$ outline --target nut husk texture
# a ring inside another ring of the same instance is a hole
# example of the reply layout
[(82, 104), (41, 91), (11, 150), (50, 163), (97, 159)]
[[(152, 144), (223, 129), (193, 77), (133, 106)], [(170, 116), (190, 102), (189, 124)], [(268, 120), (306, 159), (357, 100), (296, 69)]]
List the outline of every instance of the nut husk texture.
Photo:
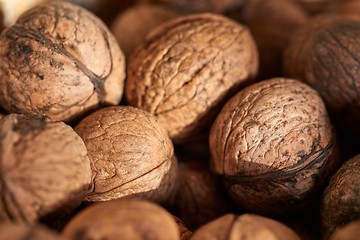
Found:
[(17, 20), (16, 24), (3, 31), (0, 37), (0, 84), (4, 87), (0, 88), (0, 103), (9, 112), (23, 113), (48, 116), (52, 121), (70, 121), (89, 111), (102, 105), (118, 104), (122, 96), (125, 74), (124, 57), (115, 39), (103, 23), (95, 16), (86, 10), (73, 4), (59, 1), (54, 1), (36, 7), (28, 11)]
[(137, 108), (126, 106), (113, 106), (101, 109), (91, 114), (85, 118), (75, 127), (75, 131), (81, 136), (88, 150), (88, 155), (90, 159), (93, 175), (93, 186), (91, 191), (86, 198), (87, 201), (103, 201), (135, 195), (141, 197), (161, 203), (166, 203), (174, 192), (176, 187), (177, 163), (174, 153), (174, 149), (166, 131), (154, 116), (149, 113)]
[(243, 26), (223, 16), (208, 14), (197, 14), (176, 18), (155, 29), (150, 33), (142, 46), (133, 54), (128, 67), (128, 77), (125, 89), (125, 93), (129, 104), (143, 109), (154, 114), (167, 129), (171, 138), (175, 141), (183, 141), (187, 138), (192, 137), (209, 125), (215, 116), (216, 111), (227, 96), (235, 89), (248, 82), (253, 78), (257, 71), (258, 65), (258, 58), (255, 44), (248, 30)]
[(322, 100), (315, 90), (297, 80), (289, 79), (275, 78), (254, 84), (242, 90), (226, 103), (213, 125), (210, 134), (211, 165), (214, 171), (222, 176), (230, 193), (237, 203), (255, 212), (266, 214), (281, 214), (294, 212), (305, 206), (333, 170), (337, 162), (331, 155), (334, 145), (335, 135)]
[(0, 200), (0, 221), (7, 221), (32, 223), (42, 218), (52, 214), (65, 213), (78, 205), (84, 198), (90, 186), (91, 177), (90, 162), (87, 156), (87, 151), (85, 145), (81, 139), (72, 128), (61, 122), (55, 123), (50, 123), (42, 119), (27, 117), (23, 115), (15, 114), (10, 114), (0, 121), (0, 159), (1, 163), (0, 174), (0, 195), (2, 196)]

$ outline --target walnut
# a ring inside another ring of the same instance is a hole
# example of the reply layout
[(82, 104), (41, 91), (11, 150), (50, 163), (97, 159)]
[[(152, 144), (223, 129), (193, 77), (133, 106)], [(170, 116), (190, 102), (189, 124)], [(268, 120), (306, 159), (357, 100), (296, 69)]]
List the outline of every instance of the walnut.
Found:
[(153, 115), (140, 109), (127, 106), (113, 106), (98, 110), (85, 118), (75, 127), (75, 131), (82, 137), (87, 148), (93, 173), (93, 186), (86, 199), (88, 201), (105, 201), (118, 198), (136, 195), (151, 200), (161, 203), (166, 203), (169, 199), (174, 191), (176, 186), (177, 164), (172, 143), (168, 136), (166, 131)]
[(268, 239), (277, 240), (300, 240), (296, 233), (286, 226), (275, 220), (257, 215), (251, 214), (244, 214), (239, 216), (232, 214), (228, 214), (216, 219), (209, 223), (203, 226), (193, 233), (192, 240), (215, 239), (228, 240), (249, 239), (258, 240)]
[(2, 197), (0, 201), (0, 220), (32, 223), (44, 217), (54, 214), (62, 213), (69, 211), (80, 203), (84, 198), (89, 189), (91, 178), (90, 162), (87, 156), (87, 150), (82, 140), (71, 127), (61, 122), (55, 123), (47, 122), (43, 119), (34, 118), (16, 114), (9, 114), (0, 121), (0, 159), (1, 163), (0, 194)]
[(325, 190), (323, 196), (321, 211), (324, 234), (328, 236), (338, 227), (340, 227), (352, 221), (360, 219), (360, 200), (359, 196), (360, 190), (360, 155), (357, 155), (344, 163), (338, 171), (332, 176), (329, 184)]
[(249, 0), (245, 5), (242, 14), (242, 20), (249, 28), (256, 42), (259, 52), (260, 66), (260, 70), (258, 78), (262, 80), (272, 77), (282, 76), (282, 56), (285, 48), (295, 29), (299, 26), (303, 25), (308, 19), (307, 13), (295, 2), (291, 0), (269, 0), (265, 1), (261, 0)]
[(359, 64), (360, 52), (360, 43), (359, 39), (360, 31), (360, 22), (339, 16), (329, 15), (325, 15), (314, 19), (306, 24), (293, 35), (289, 46), (285, 53), (284, 70), (287, 76), (302, 80), (310, 85), (318, 91), (329, 109), (329, 112), (333, 117), (334, 122), (339, 130), (356, 134), (360, 134), (360, 126), (358, 123), (360, 120), (360, 72), (356, 69)]
[(247, 28), (225, 17), (214, 14), (195, 14), (174, 19), (155, 29), (149, 34), (144, 44), (134, 52), (128, 66), (128, 76), (125, 88), (125, 93), (129, 104), (143, 109), (155, 115), (166, 128), (174, 141), (180, 142), (192, 137), (208, 126), (216, 115), (216, 111), (228, 95), (250, 81), (257, 72), (258, 60), (256, 46)]
[(143, 200), (129, 199), (118, 199), (91, 205), (82, 211), (71, 220), (64, 229), (62, 235), (72, 240), (83, 239), (99, 240), (102, 239), (114, 239), (131, 240), (135, 239), (140, 240), (152, 239), (163, 240), (179, 240), (179, 230), (175, 221), (172, 215), (168, 213), (165, 209), (154, 203)]
[(101, 105), (118, 104), (122, 96), (125, 73), (124, 66), (124, 57), (115, 39), (103, 23), (91, 13), (81, 7), (65, 2), (55, 1), (40, 5), (26, 12), (17, 20), (16, 24), (3, 31), (0, 37), (0, 84), (5, 87), (0, 88), (0, 103), (8, 112), (24, 113), (36, 115), (45, 115), (54, 121), (69, 121)]
[(66, 240), (58, 234), (41, 225), (30, 225), (32, 226), (17, 224), (1, 223), (0, 226), (0, 235), (2, 239), (17, 240), (25, 240), (23, 239), (30, 240)]
[(258, 213), (267, 214), (289, 214), (305, 207), (326, 180), (336, 166), (337, 160), (332, 154), (335, 142), (334, 132), (323, 102), (317, 92), (305, 84), (293, 79), (272, 78), (252, 85), (241, 91), (228, 101), (213, 124), (210, 134), (211, 167), (216, 173), (222, 176), (229, 192), (237, 203), (246, 208)]
[(127, 60), (128, 60), (131, 54), (137, 46), (139, 46), (144, 40), (149, 31), (158, 26), (158, 25), (178, 16), (179, 14), (172, 10), (158, 5), (142, 4), (132, 6), (125, 11), (120, 13), (113, 22), (111, 26), (111, 29), (125, 55)]
[(358, 221), (355, 221), (345, 225), (345, 226), (338, 229), (333, 233), (329, 239), (330, 240), (357, 240), (360, 235), (360, 220), (356, 220)]

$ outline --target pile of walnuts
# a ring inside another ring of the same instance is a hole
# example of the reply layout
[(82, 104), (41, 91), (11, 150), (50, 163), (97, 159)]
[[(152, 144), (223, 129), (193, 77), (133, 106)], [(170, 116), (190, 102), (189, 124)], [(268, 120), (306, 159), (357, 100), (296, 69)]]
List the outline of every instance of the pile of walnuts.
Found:
[[(360, 0), (232, 0), (220, 1), (210, 0), (188, 1), (163, 0), (103, 1), (59, 1), (44, 1), (26, 10), (16, 9), (16, 23), (7, 22), (0, 36), (0, 237), (6, 239), (151, 239), (155, 240), (218, 239), (294, 240), (305, 239), (354, 239), (360, 235), (360, 38)], [(13, 16), (1, 4), (3, 17)]]

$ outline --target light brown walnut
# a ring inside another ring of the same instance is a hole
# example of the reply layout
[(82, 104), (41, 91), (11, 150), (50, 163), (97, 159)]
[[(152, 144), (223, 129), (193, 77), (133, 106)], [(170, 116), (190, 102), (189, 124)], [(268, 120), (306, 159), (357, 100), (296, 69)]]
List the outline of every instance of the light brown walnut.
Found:
[(174, 153), (173, 145), (165, 129), (154, 116), (149, 113), (137, 108), (126, 106), (113, 106), (98, 110), (86, 117), (75, 127), (75, 131), (81, 136), (85, 143), (91, 163), (93, 187), (86, 198), (87, 201), (105, 201), (118, 198), (132, 196), (136, 196), (162, 203), (166, 203), (174, 192), (176, 187), (177, 163)]
[(179, 142), (194, 136), (208, 126), (213, 120), (219, 107), (227, 97), (237, 89), (250, 82), (257, 73), (258, 61), (256, 46), (247, 28), (225, 17), (215, 14), (206, 13), (180, 17), (169, 21), (155, 29), (148, 35), (143, 45), (134, 52), (128, 66), (128, 76), (125, 88), (125, 93), (129, 104), (145, 110), (155, 115), (165, 127), (173, 140)]
[(41, 225), (36, 225), (38, 224), (32, 225), (13, 224), (5, 223), (1, 223), (0, 226), (0, 233), (1, 239), (8, 240), (25, 240), (23, 239), (30, 240), (65, 240), (68, 238), (65, 238), (45, 227)]
[(7, 221), (32, 223), (44, 217), (57, 214), (63, 214), (77, 206), (84, 198), (90, 187), (91, 175), (90, 162), (87, 156), (87, 150), (82, 140), (71, 127), (61, 122), (55, 123), (48, 122), (44, 119), (34, 118), (16, 114), (9, 114), (0, 121), (0, 160), (1, 164), (0, 171), (0, 221)]
[(100, 106), (107, 105), (117, 105), (122, 97), (125, 74), (124, 57), (115, 39), (105, 25), (95, 15), (80, 7), (70, 3), (59, 1), (53, 1), (38, 6), (28, 11), (21, 16), (14, 25), (4, 30), (0, 36), (0, 84), (4, 87), (0, 88), (0, 103), (8, 112), (23, 113), (37, 115), (45, 115), (54, 121), (70, 121)]
[(213, 170), (222, 177), (231, 195), (238, 204), (252, 211), (264, 214), (286, 214), (294, 212), (306, 206), (336, 167), (337, 161), (333, 154), (335, 135), (324, 104), (317, 92), (307, 85), (299, 81), (291, 79), (274, 78), (251, 85), (239, 92), (226, 103), (213, 125), (210, 134), (211, 165)]

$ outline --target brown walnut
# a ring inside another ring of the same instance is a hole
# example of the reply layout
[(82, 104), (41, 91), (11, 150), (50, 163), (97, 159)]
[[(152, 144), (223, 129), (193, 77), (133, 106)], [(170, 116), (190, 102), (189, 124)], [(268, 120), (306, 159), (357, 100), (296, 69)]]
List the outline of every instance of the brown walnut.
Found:
[(67, 239), (45, 227), (41, 225), (27, 225), (17, 224), (1, 223), (0, 226), (0, 233), (1, 239), (14, 240), (25, 240), (23, 239), (30, 240), (65, 240)]
[(177, 162), (174, 153), (173, 145), (166, 131), (163, 127), (153, 115), (140, 109), (127, 106), (113, 106), (98, 110), (86, 117), (75, 127), (75, 131), (82, 137), (87, 148), (93, 174), (93, 186), (86, 199), (88, 201), (104, 201), (134, 195), (161, 203), (167, 202), (175, 190), (176, 182)]
[(3, 87), (0, 90), (0, 103), (8, 112), (24, 113), (36, 115), (45, 115), (54, 121), (69, 121), (101, 105), (118, 104), (122, 96), (125, 74), (124, 57), (115, 39), (107, 28), (96, 16), (84, 9), (73, 4), (59, 1), (53, 1), (38, 6), (28, 11), (20, 17), (14, 25), (4, 30), (0, 36), (0, 82)]
[(299, 29), (293, 36), (285, 53), (284, 62), (284, 70), (287, 76), (302, 80), (310, 85), (318, 91), (329, 109), (329, 113), (333, 116), (334, 122), (341, 131), (360, 134), (360, 128), (358, 123), (360, 120), (360, 73), (357, 69), (360, 57), (360, 22), (340, 16), (328, 15), (324, 15), (313, 19)]
[(0, 221), (8, 221), (32, 223), (43, 217), (68, 211), (77, 206), (84, 198), (90, 186), (91, 177), (90, 162), (87, 156), (87, 151), (85, 145), (81, 139), (72, 128), (61, 122), (55, 123), (47, 122), (43, 119), (33, 118), (17, 114), (9, 114), (0, 121), (0, 159), (1, 163), (0, 174), (0, 195), (2, 196), (0, 202)]
[(223, 177), (228, 190), (236, 202), (242, 206), (255, 212), (266, 214), (281, 214), (294, 212), (306, 206), (334, 168), (337, 162), (332, 156), (335, 138), (334, 132), (326, 111), (324, 103), (316, 91), (307, 85), (296, 80), (290, 79), (274, 78), (251, 85), (239, 92), (227, 102), (213, 124), (210, 134), (211, 167), (215, 172)]
[(325, 236), (329, 236), (337, 227), (341, 227), (355, 220), (360, 220), (360, 155), (357, 155), (344, 163), (336, 173), (332, 176), (329, 184), (325, 190), (323, 196), (321, 211), (323, 228)]
[(329, 240), (358, 240), (358, 239), (360, 235), (360, 220), (358, 220), (347, 224), (343, 227), (339, 228), (330, 236)]
[(101, 240), (105, 239), (140, 240), (154, 239), (159, 240), (179, 240), (179, 230), (174, 218), (165, 209), (154, 203), (143, 200), (127, 199), (118, 199), (91, 205), (82, 211), (71, 220), (64, 229), (62, 235), (70, 239), (77, 240)]
[(143, 109), (154, 114), (167, 129), (171, 138), (178, 142), (194, 136), (208, 126), (215, 116), (216, 111), (227, 96), (235, 89), (249, 82), (257, 72), (258, 60), (256, 46), (247, 28), (225, 17), (215, 14), (195, 14), (174, 19), (155, 29), (149, 34), (144, 44), (133, 53), (128, 69), (128, 77), (125, 89), (125, 93), (129, 104)]
[(194, 232), (192, 239), (193, 240), (214, 239), (219, 240), (232, 240), (245, 239), (262, 240), (266, 239), (277, 240), (301, 240), (294, 231), (289, 228), (281, 223), (275, 220), (257, 215), (251, 214), (244, 214), (239, 216), (232, 214), (227, 214), (222, 216), (203, 226)]

